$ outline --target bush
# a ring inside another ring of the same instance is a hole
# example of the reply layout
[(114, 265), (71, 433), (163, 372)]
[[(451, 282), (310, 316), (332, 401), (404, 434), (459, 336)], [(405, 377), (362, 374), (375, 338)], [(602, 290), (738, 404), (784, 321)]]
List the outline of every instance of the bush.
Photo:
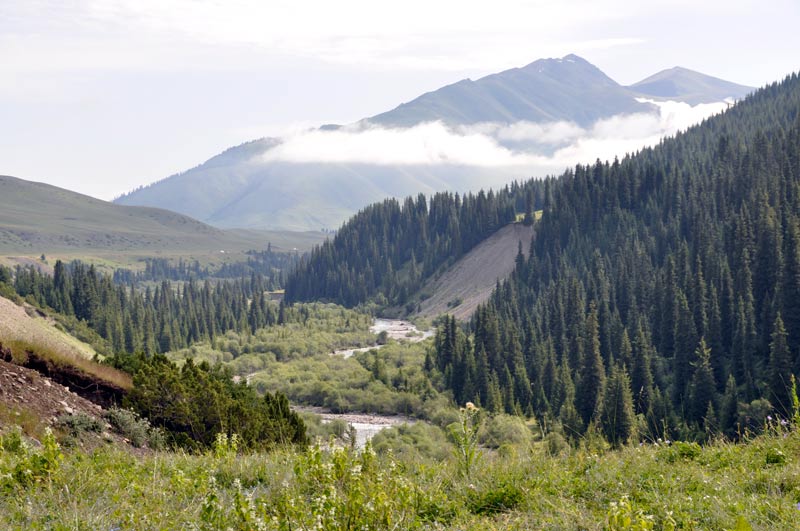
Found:
[(78, 438), (87, 433), (100, 433), (103, 429), (102, 423), (96, 418), (81, 412), (70, 415), (66, 414), (59, 417), (56, 421), (55, 426), (66, 431), (71, 437)]
[(129, 440), (132, 445), (136, 447), (142, 447), (146, 445), (153, 449), (162, 449), (165, 445), (165, 437), (163, 433), (160, 429), (152, 427), (146, 418), (142, 418), (133, 411), (127, 409), (113, 408), (104, 413), (105, 418), (118, 434)]
[(520, 445), (530, 444), (533, 439), (533, 435), (521, 417), (504, 414), (500, 414), (492, 417), (486, 422), (484, 427), (479, 434), (479, 441), (481, 445), (491, 448), (499, 448), (505, 444)]
[(544, 438), (545, 447), (549, 456), (557, 456), (569, 450), (569, 443), (559, 432), (549, 432)]
[(520, 505), (524, 498), (524, 494), (521, 489), (512, 483), (508, 482), (504, 482), (497, 485), (481, 490), (475, 490), (471, 492), (468, 498), (468, 504), (470, 512), (479, 515), (492, 515), (510, 511), (515, 509)]

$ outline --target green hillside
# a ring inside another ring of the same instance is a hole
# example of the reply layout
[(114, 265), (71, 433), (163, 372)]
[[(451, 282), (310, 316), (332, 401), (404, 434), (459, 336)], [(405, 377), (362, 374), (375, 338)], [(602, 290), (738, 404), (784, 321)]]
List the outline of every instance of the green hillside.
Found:
[(241, 255), (244, 250), (265, 249), (270, 242), (276, 250), (307, 249), (324, 239), (321, 233), (294, 233), (275, 231), (225, 231), (212, 227), (182, 214), (156, 208), (121, 206), (52, 186), (0, 175), (0, 256), (31, 256), (92, 257), (125, 263), (139, 256), (189, 256), (208, 261), (224, 261)]

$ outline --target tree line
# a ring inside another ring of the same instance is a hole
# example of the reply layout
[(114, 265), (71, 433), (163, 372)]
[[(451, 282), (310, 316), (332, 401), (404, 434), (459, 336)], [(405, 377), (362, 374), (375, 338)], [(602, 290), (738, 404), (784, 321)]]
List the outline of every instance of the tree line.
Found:
[(169, 361), (162, 353), (181, 348), (232, 330), (249, 333), (261, 328), (286, 321), (301, 321), (309, 316), (308, 308), (289, 309), (264, 299), (264, 278), (255, 274), (242, 280), (200, 283), (190, 280), (177, 287), (166, 281), (154, 288), (141, 291), (115, 284), (112, 276), (100, 274), (94, 267), (76, 261), (68, 265), (57, 261), (52, 277), (33, 267), (17, 267), (15, 271), (0, 266), (0, 294), (24, 296), (29, 302), (82, 322), (108, 342), (111, 351), (106, 362), (133, 375), (133, 389), (123, 398), (123, 405), (146, 417), (152, 425), (164, 429), (171, 445), (193, 450), (211, 447), (219, 434), (237, 435), (243, 447), (250, 449), (268, 449), (280, 444), (306, 444), (306, 427), (282, 393), (258, 393), (244, 382), (236, 383), (229, 369), (204, 363), (195, 364), (189, 359), (181, 368)]
[(222, 264), (218, 267), (202, 266), (197, 260), (189, 261), (179, 258), (177, 262), (164, 258), (145, 258), (145, 270), (137, 271), (126, 268), (114, 269), (113, 280), (119, 284), (128, 284), (152, 281), (159, 282), (164, 280), (177, 281), (216, 279), (237, 279), (255, 274), (263, 277), (266, 288), (270, 290), (280, 289), (284, 284), (289, 271), (300, 261), (300, 253), (276, 252), (269, 245), (266, 251), (247, 251), (247, 260)]
[(143, 353), (149, 356), (187, 347), (199, 341), (207, 341), (230, 330), (252, 332), (262, 327), (280, 322), (284, 315), (282, 307), (269, 302), (265, 294), (267, 282), (262, 275), (254, 274), (240, 279), (215, 282), (189, 280), (178, 285), (164, 279), (159, 285), (139, 290), (133, 285), (127, 286), (116, 284), (112, 276), (101, 274), (94, 266), (76, 262), (68, 264), (57, 260), (52, 277), (31, 266), (17, 266), (13, 275), (13, 290), (22, 297), (28, 297), (38, 306), (51, 308), (61, 314), (84, 322), (102, 338), (107, 341), (112, 352)]

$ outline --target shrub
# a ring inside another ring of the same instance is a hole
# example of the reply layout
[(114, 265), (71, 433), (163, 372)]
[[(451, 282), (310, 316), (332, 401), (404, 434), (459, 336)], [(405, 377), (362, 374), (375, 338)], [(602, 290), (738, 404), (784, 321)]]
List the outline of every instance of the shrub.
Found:
[(521, 417), (504, 414), (500, 414), (492, 417), (486, 422), (484, 428), (479, 435), (479, 441), (481, 445), (491, 448), (499, 448), (505, 444), (520, 445), (528, 444), (532, 441), (533, 435)]
[(87, 433), (100, 433), (103, 429), (102, 423), (96, 418), (82, 412), (78, 412), (71, 415), (67, 414), (59, 416), (55, 424), (58, 428), (65, 430), (71, 437), (78, 438)]
[(524, 494), (521, 489), (514, 484), (509, 482), (504, 482), (494, 486), (481, 490), (477, 490), (470, 491), (468, 498), (468, 505), (470, 512), (479, 515), (492, 515), (513, 510), (519, 506), (524, 498)]
[(163, 433), (160, 429), (152, 427), (147, 419), (141, 417), (133, 411), (127, 409), (113, 408), (105, 413), (104, 417), (119, 435), (129, 440), (132, 445), (136, 447), (142, 447), (146, 445), (153, 449), (162, 449), (165, 445), (165, 437)]
[(545, 447), (548, 455), (553, 456), (561, 455), (561, 454), (569, 449), (569, 443), (559, 432), (549, 432), (544, 439)]

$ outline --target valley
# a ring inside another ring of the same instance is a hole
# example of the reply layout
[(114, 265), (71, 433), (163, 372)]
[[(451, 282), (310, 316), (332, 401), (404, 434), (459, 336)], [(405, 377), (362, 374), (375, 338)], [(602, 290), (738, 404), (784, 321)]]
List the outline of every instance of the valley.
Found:
[[(283, 133), (238, 144), (192, 168), (106, 201), (40, 182), (0, 175), (0, 529), (201, 529), (205, 531), (548, 529), (622, 531), (709, 529), (745, 531), (796, 529), (800, 505), (800, 75), (795, 72), (758, 89), (659, 61), (636, 59), (647, 44), (642, 38), (602, 39), (578, 26), (587, 41), (575, 47), (607, 61), (623, 84), (575, 53), (523, 63), (510, 54), (493, 69), (443, 85), (432, 80), (464, 77), (465, 68), (438, 60), (424, 64), (426, 84), (414, 84), (415, 63), (400, 38), (388, 48), (400, 63), (380, 66), (384, 75), (417, 88), (393, 108), (377, 97), (354, 116), (331, 111), (353, 91), (356, 75), (381, 53), (379, 29), (347, 38), (360, 19), (330, 35), (324, 27), (347, 7), (317, 13), (322, 41), (257, 22), (247, 32), (221, 4), (165, 5), (162, 13), (114, 19), (133, 5), (68, 14), (97, 30), (97, 20), (128, 20), (153, 40), (136, 53), (79, 54), (86, 63), (102, 60), (123, 71), (142, 61), (162, 76), (151, 88), (126, 79), (133, 91), (148, 94), (159, 117), (159, 98), (178, 92), (189, 106), (190, 148), (277, 130), (278, 114), (265, 125), (259, 111), (307, 92), (329, 99), (328, 112), (344, 125), (309, 126), (299, 114)], [(209, 97), (208, 84), (223, 94), (250, 61), (268, 49), (297, 46), (297, 39), (311, 50), (284, 59), (299, 71), (319, 62), (347, 73), (348, 85), (292, 84), (277, 70), (247, 77), (260, 98), (241, 100)], [(175, 65), (156, 62), (159, 28), (226, 12), (189, 32), (169, 32)], [(238, 56), (207, 77), (192, 77), (222, 41), (236, 37)], [(220, 132), (204, 121), (234, 112), (246, 104), (248, 120)], [(162, 138), (173, 131), (144, 112), (147, 135)], [(70, 88), (61, 97), (88, 114), (99, 100), (74, 101)], [(53, 56), (66, 73), (76, 44)], [(583, 6), (598, 29), (616, 23)], [(362, 54), (340, 64), (330, 57), (352, 48)], [(132, 39), (121, 24), (108, 24), (116, 40)], [(50, 102), (43, 115), (59, 107), (40, 90), (27, 96)], [(4, 97), (27, 110), (15, 86)], [(54, 134), (40, 137), (43, 154), (55, 145)], [(206, 31), (209, 44), (181, 48)], [(428, 46), (424, 30), (414, 37), (414, 50)], [(194, 80), (194, 89), (179, 91), (176, 78)], [(75, 138), (98, 124), (80, 121)], [(698, 50), (689, 66), (707, 64)], [(274, 86), (289, 87), (276, 104)]]

